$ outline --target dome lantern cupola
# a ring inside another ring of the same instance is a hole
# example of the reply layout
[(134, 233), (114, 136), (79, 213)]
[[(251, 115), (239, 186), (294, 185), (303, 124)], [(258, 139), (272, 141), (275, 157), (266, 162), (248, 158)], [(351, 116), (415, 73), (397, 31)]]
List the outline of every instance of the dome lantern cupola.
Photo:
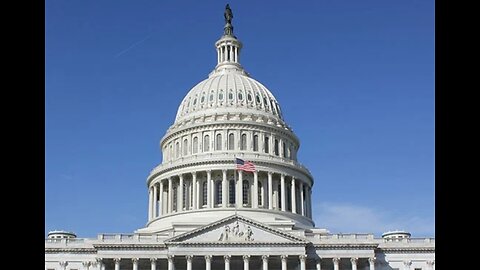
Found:
[(220, 74), (224, 74), (227, 72), (235, 72), (240, 73), (244, 75), (248, 75), (244, 70), (239, 61), (240, 51), (242, 47), (242, 43), (234, 36), (233, 31), (233, 27), (232, 23), (233, 15), (232, 11), (227, 3), (224, 14), (225, 20), (224, 32), (222, 36), (215, 44), (217, 51), (217, 64), (215, 68), (211, 73), (209, 77)]

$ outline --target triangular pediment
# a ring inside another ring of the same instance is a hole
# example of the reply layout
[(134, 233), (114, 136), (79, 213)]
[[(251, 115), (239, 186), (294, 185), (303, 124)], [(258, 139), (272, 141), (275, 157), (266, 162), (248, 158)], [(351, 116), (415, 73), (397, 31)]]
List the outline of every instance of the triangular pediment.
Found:
[(281, 231), (242, 216), (236, 215), (231, 216), (194, 230), (171, 238), (164, 243), (169, 244), (216, 244), (220, 245), (225, 244), (299, 244), (307, 244), (306, 240), (286, 232)]

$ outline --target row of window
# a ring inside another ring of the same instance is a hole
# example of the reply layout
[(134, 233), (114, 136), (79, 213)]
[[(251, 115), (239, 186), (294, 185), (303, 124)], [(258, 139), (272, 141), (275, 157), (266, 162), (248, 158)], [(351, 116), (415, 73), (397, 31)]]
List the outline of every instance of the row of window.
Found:
[[(239, 146), (238, 150), (245, 151), (250, 150), (256, 152), (262, 151), (265, 153), (292, 159), (295, 159), (295, 151), (293, 145), (290, 143), (282, 142), (275, 138), (273, 141), (273, 149), (271, 149), (270, 136), (266, 135), (264, 136), (262, 141), (258, 134), (254, 134), (251, 138), (251, 142), (249, 136), (245, 133), (240, 134)], [(169, 160), (189, 155), (190, 153), (195, 154), (202, 152), (207, 152), (211, 151), (211, 139), (209, 134), (203, 136), (203, 144), (199, 148), (199, 136), (194, 136), (190, 146), (187, 138), (183, 139), (182, 145), (180, 145), (180, 141), (176, 141), (175, 144), (169, 143), (168, 150), (164, 148), (164, 159)], [(215, 151), (226, 150), (237, 150), (235, 147), (235, 134), (231, 133), (228, 135), (226, 149), (224, 149), (222, 133), (216, 134), (213, 142)]]
[[(246, 95), (246, 99), (249, 104), (262, 106), (267, 111), (271, 111), (275, 114), (281, 117), (281, 112), (279, 104), (275, 101), (266, 97), (261, 97), (258, 93), (255, 95), (255, 99), (256, 103), (254, 101), (253, 94), (249, 90)], [(193, 98), (193, 102), (190, 97), (188, 101), (184, 102), (182, 110), (184, 114), (188, 113), (191, 106), (195, 107), (198, 102), (198, 94)], [(245, 97), (243, 92), (240, 89), (237, 93), (237, 101), (243, 102)], [(206, 103), (207, 97), (207, 93), (203, 92), (198, 103), (202, 104), (202, 105)], [(215, 99), (215, 91), (211, 89), (211, 93), (208, 97), (210, 104), (213, 104)], [(234, 98), (234, 92), (231, 88), (228, 92), (228, 100), (233, 102)], [(224, 93), (221, 89), (218, 93), (218, 101), (224, 101)], [(194, 110), (194, 108), (191, 109)]]

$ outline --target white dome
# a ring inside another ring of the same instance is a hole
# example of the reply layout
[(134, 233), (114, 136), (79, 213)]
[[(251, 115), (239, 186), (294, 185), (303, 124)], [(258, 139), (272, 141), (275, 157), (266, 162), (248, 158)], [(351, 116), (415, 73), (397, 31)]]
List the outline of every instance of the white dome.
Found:
[(280, 107), (278, 102), (269, 90), (259, 82), (248, 76), (242, 70), (230, 72), (216, 72), (206, 79), (199, 83), (190, 90), (181, 103), (178, 109), (175, 122), (177, 123), (201, 115), (220, 114), (227, 113), (260, 114), (276, 118), (283, 121)]

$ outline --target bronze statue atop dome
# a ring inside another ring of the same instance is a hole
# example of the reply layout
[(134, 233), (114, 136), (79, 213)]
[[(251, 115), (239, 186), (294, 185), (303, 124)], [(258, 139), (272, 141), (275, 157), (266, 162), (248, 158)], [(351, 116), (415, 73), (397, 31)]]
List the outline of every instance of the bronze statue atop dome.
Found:
[(224, 35), (229, 36), (233, 36), (233, 28), (232, 24), (233, 14), (232, 9), (231, 11), (230, 7), (228, 3), (225, 8), (225, 10), (224, 15), (226, 24), (224, 28)]

